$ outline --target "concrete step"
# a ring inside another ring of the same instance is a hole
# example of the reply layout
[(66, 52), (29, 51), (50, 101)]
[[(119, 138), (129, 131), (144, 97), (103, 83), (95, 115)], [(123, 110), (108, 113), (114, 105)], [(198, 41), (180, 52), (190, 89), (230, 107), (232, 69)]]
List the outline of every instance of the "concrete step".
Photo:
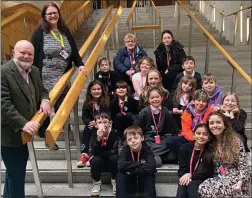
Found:
[[(68, 183), (67, 163), (65, 159), (59, 160), (52, 159), (50, 160), (37, 160), (38, 164), (40, 178), (42, 183)], [(177, 172), (178, 170), (178, 164), (167, 164), (157, 169), (156, 178), (156, 183), (176, 183), (178, 180)], [(91, 173), (90, 171), (90, 167), (78, 168), (76, 166), (77, 160), (72, 160), (72, 164), (73, 180), (74, 183), (92, 183)], [(28, 161), (26, 175), (26, 183), (34, 183), (33, 173), (30, 161)], [(103, 173), (101, 178), (104, 183), (109, 183), (110, 179), (110, 173)], [(3, 183), (5, 179), (5, 167), (3, 162), (1, 162), (1, 168), (2, 166), (1, 173), (2, 176), (1, 179)], [(58, 155), (58, 150), (53, 153), (56, 154)]]
[[(42, 186), (43, 191), (44, 195), (44, 198), (76, 198), (74, 197), (90, 198), (90, 192), (92, 188), (92, 184), (88, 183), (80, 183), (74, 184), (74, 188), (69, 188), (68, 184), (66, 183), (53, 183), (55, 184), (47, 183), (43, 183)], [(156, 187), (157, 198), (176, 198), (177, 184), (158, 183), (157, 182)], [(113, 198), (115, 197), (112, 192), (112, 188), (110, 184), (102, 184), (100, 197)], [(35, 184), (31, 184), (27, 183), (26, 185), (25, 183), (25, 189), (26, 197), (33, 197), (31, 198), (37, 197), (37, 193)], [(3, 194), (3, 183), (1, 186), (2, 192), (1, 194)], [(139, 197), (138, 198), (142, 197), (138, 195), (133, 198)]]

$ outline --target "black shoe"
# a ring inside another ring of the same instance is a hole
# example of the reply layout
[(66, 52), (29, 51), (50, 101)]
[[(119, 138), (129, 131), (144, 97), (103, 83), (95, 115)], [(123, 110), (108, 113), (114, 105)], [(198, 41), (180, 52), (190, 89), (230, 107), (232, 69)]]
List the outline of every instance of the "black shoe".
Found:
[[(59, 146), (55, 143), (52, 148), (51, 150), (59, 150)], [(46, 148), (49, 148), (48, 144), (46, 144)]]

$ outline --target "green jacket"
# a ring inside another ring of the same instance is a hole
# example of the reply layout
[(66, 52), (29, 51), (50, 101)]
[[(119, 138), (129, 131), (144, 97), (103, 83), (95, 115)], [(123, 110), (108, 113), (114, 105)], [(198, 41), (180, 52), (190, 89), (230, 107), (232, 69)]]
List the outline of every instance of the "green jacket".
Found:
[[(22, 145), (21, 135), (22, 129), (27, 122), (30, 121), (33, 116), (36, 112), (31, 108), (32, 102), (29, 92), (29, 86), (23, 78), (18, 69), (14, 61), (12, 60), (7, 63), (1, 66), (1, 145), (5, 146), (14, 147), (18, 147)], [(44, 99), (48, 99), (48, 93), (44, 87), (41, 80), (39, 71), (36, 67), (32, 66), (31, 71), (29, 75), (33, 83), (35, 91), (36, 97), (36, 107), (39, 111), (41, 100)]]

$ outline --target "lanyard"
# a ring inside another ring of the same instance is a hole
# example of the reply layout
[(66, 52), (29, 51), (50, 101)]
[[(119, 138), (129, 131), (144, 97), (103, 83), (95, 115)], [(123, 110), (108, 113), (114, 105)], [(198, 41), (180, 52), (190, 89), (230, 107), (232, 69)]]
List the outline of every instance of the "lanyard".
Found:
[[(131, 149), (131, 152), (132, 160), (135, 161), (135, 159), (133, 151)], [(138, 153), (138, 157), (137, 162), (141, 161), (140, 160), (140, 151), (142, 150), (139, 150)]]
[(184, 99), (185, 98), (183, 97), (187, 95), (182, 95), (182, 97), (181, 97), (184, 104), (186, 107), (188, 104), (188, 102)]
[[(93, 109), (92, 107), (93, 111), (93, 117), (94, 115), (95, 109), (98, 113), (99, 112), (99, 108), (98, 104), (94, 102), (93, 105)], [(96, 110), (95, 106), (96, 104), (98, 108)]]
[(222, 161), (223, 161), (223, 154), (220, 150), (219, 146), (217, 144), (216, 147), (216, 152), (217, 152), (219, 156), (219, 160)]
[(130, 53), (130, 60), (131, 68), (133, 69), (134, 62), (133, 64), (134, 58), (134, 51), (131, 55)]
[(195, 150), (196, 150), (194, 146), (194, 148), (191, 156), (190, 163), (190, 173), (191, 175), (194, 174), (199, 164), (200, 158), (203, 152), (203, 149), (201, 149), (199, 156), (199, 157), (196, 164), (194, 168), (194, 170), (192, 173), (192, 163), (194, 156)]
[(160, 111), (159, 116), (158, 123), (157, 125), (155, 119), (154, 114), (151, 108), (150, 108), (153, 120), (155, 129), (158, 136), (158, 133), (161, 120), (161, 115), (162, 111)]
[(120, 102), (120, 99), (119, 102), (120, 112), (123, 112), (124, 105), (125, 101)]
[[(144, 78), (143, 76), (140, 72), (140, 88), (143, 89), (145, 85), (146, 81), (146, 75)], [(145, 81), (144, 83), (144, 79), (145, 77)]]
[(106, 146), (108, 138), (110, 134), (110, 131), (109, 131), (107, 136), (106, 137), (102, 136), (102, 142), (101, 146)]
[(170, 51), (166, 51), (167, 57), (167, 65), (169, 69), (170, 66)]
[(52, 30), (51, 32), (52, 36), (59, 42), (63, 50), (64, 46), (64, 41), (62, 36), (60, 33), (60, 37), (59, 39), (56, 35)]

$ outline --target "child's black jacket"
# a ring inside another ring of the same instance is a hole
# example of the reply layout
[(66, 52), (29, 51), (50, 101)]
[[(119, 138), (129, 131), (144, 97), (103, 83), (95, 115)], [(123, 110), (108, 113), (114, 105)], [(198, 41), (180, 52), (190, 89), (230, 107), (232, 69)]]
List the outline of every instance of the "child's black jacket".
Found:
[(124, 146), (120, 153), (118, 164), (118, 171), (122, 173), (128, 173), (131, 175), (150, 175), (155, 173), (156, 171), (156, 164), (153, 153), (152, 152), (149, 146), (144, 142), (142, 142), (142, 148), (140, 152), (140, 159), (138, 163), (137, 161), (138, 157), (138, 153), (133, 152), (135, 161), (133, 161), (130, 148), (128, 145)]

